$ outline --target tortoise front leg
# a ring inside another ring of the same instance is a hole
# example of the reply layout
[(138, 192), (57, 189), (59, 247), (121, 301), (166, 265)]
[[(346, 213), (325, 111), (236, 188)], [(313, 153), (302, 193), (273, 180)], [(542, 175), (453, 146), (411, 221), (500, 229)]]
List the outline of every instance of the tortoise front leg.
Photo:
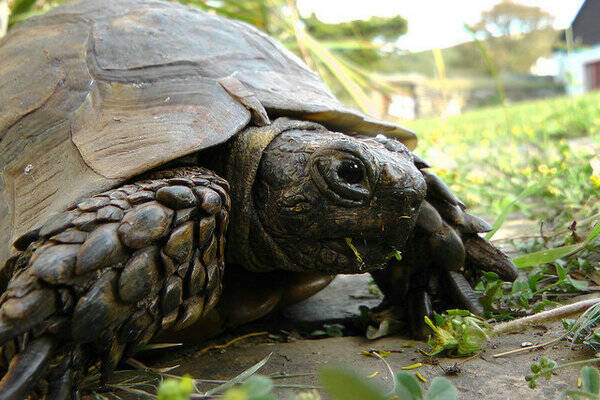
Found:
[[(480, 218), (467, 213), (464, 206), (443, 182), (439, 177), (421, 170), (427, 183), (427, 196), (421, 207), (415, 228), (403, 251), (401, 262), (393, 259), (384, 270), (372, 273), (375, 281), (386, 296), (386, 304), (392, 307), (397, 318), (409, 321), (414, 335), (418, 337), (426, 337), (427, 331), (423, 317), (431, 315), (434, 309), (443, 310), (454, 307), (465, 308), (477, 315), (482, 315), (484, 310), (479, 301), (479, 296), (471, 287), (483, 270), (497, 273), (502, 280), (514, 281), (519, 273), (509, 258), (492, 244), (480, 237), (479, 233), (490, 231), (490, 226)], [(421, 161), (417, 159), (417, 166), (424, 167)]]
[(46, 378), (50, 394), (56, 398), (68, 398), (89, 366), (99, 361), (103, 382), (107, 379), (121, 358), (138, 350), (160, 330), (185, 328), (214, 307), (220, 297), (224, 267), (224, 244), (230, 206), (227, 182), (210, 171), (200, 168), (180, 168), (153, 173), (150, 178), (93, 196), (48, 221), (41, 229), (18, 258), (11, 261), (16, 270), (0, 300), (0, 344), (10, 347), (14, 341), (20, 349), (12, 359), (0, 383), (0, 398), (7, 400), (24, 399), (42, 378)]

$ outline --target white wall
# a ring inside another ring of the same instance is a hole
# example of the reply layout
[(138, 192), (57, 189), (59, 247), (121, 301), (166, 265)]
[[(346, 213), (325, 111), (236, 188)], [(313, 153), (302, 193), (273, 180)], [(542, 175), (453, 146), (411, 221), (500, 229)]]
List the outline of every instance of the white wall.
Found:
[(600, 61), (600, 45), (588, 49), (575, 51), (570, 54), (564, 53), (556, 53), (555, 56), (557, 60), (559, 68), (558, 78), (562, 80), (565, 84), (566, 90), (568, 94), (573, 95), (583, 94), (585, 91), (584, 79), (585, 75), (585, 64), (596, 61)]

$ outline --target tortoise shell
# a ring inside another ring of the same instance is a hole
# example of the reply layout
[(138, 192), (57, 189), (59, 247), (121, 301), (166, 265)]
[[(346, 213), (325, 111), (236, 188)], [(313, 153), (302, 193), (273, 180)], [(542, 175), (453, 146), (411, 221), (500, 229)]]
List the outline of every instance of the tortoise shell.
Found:
[(14, 27), (0, 43), (0, 243), (0, 266), (7, 258), (14, 239), (37, 226), (81, 197), (110, 188), (134, 176), (178, 158), (224, 142), (251, 123), (251, 112), (220, 85), (219, 79), (233, 76), (257, 97), (270, 116), (288, 116), (320, 122), (332, 130), (372, 135), (381, 133), (399, 138), (412, 148), (416, 142), (413, 133), (397, 125), (373, 119), (341, 104), (328, 90), (318, 76), (280, 44), (250, 25), (203, 12), (177, 3), (153, 0), (112, 0), (108, 8), (104, 2), (86, 0), (57, 8), (40, 17), (32, 18)]

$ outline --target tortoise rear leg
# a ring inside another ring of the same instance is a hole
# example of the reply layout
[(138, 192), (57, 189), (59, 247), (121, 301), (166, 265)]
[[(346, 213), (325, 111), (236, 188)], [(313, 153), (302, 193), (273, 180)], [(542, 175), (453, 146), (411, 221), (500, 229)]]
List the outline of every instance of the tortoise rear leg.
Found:
[(17, 340), (21, 345), (0, 382), (0, 398), (8, 400), (23, 399), (45, 377), (49, 393), (58, 398), (68, 398), (87, 367), (99, 361), (103, 380), (107, 379), (121, 358), (136, 351), (162, 329), (181, 329), (191, 324), (214, 307), (220, 297), (224, 267), (224, 246), (230, 206), (227, 182), (210, 171), (200, 168), (179, 168), (154, 173), (147, 179), (85, 199), (70, 209), (48, 221), (38, 232), (38, 236), (12, 265), (16, 270), (0, 300), (0, 344), (7, 344)]

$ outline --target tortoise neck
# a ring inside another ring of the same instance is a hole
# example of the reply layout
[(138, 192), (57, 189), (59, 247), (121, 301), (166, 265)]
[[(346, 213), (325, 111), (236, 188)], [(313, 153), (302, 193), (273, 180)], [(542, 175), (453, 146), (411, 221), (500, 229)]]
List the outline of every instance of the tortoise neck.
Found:
[(310, 122), (278, 118), (269, 125), (262, 127), (248, 127), (239, 133), (227, 143), (222, 160), (222, 170), (216, 165), (217, 172), (222, 174), (231, 186), (230, 194), (232, 202), (231, 216), (228, 233), (227, 261), (240, 265), (249, 270), (263, 272), (281, 268), (290, 263), (284, 254), (263, 228), (255, 204), (253, 193), (253, 189), (263, 152), (272, 140), (283, 132), (293, 129), (323, 129), (320, 125)]

